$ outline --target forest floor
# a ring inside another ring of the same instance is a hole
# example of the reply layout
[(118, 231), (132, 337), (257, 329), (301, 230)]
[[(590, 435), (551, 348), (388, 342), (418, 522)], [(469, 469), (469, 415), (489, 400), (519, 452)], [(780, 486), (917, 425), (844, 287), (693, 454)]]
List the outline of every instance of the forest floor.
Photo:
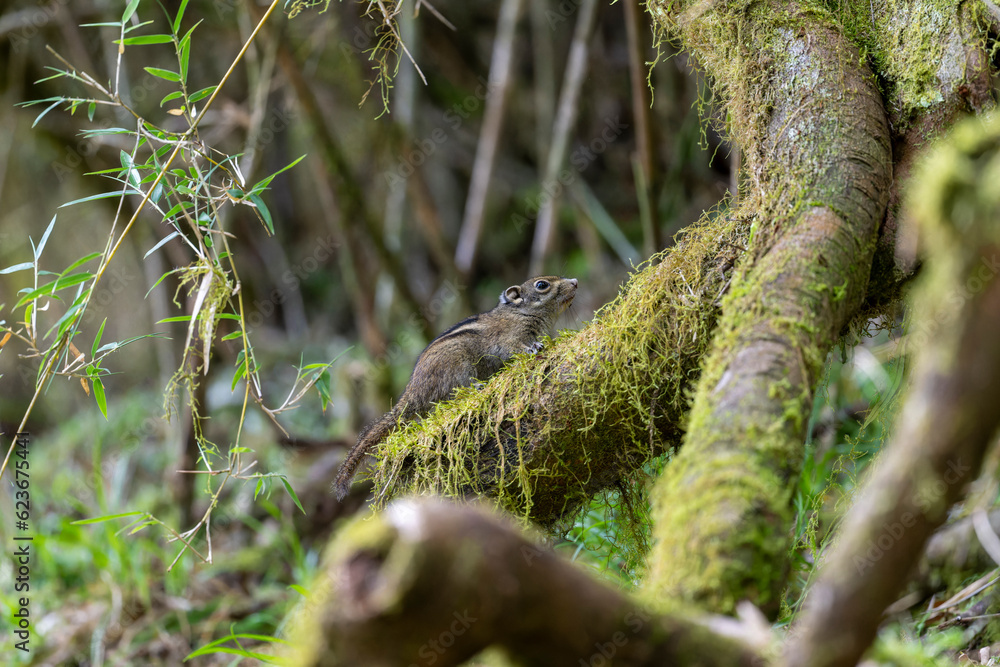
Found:
[[(160, 394), (138, 391), (110, 404), (107, 421), (93, 408), (67, 418), (56, 428), (31, 434), (31, 522), (34, 534), (30, 579), (30, 651), (11, 650), (12, 664), (59, 665), (216, 665), (261, 664), (280, 647), (284, 620), (307, 591), (327, 540), (343, 517), (308, 479), (324, 472), (341, 453), (282, 448), (268, 425), (249, 420), (241, 444), (255, 451), (259, 470), (283, 473), (300, 494), (305, 516), (274, 477), (258, 488), (246, 481), (231, 485), (212, 514), (210, 545), (203, 528), (189, 540), (199, 553), (181, 553), (181, 543), (170, 536), (181, 516), (174, 504), (172, 482), (176, 453), (161, 419)], [(794, 573), (775, 632), (781, 633), (793, 617), (824, 546), (891, 423), (906, 365), (892, 356), (893, 344), (883, 338), (831, 356), (824, 388), (815, 401), (804, 472), (796, 502)], [(887, 621), (871, 657), (873, 664), (921, 665), (1000, 664), (1000, 645), (992, 622), (996, 571), (971, 576), (953, 590), (907, 599), (908, 605)], [(615, 492), (596, 498), (568, 532), (550, 539), (556, 549), (611, 584), (629, 590), (641, 584), (643, 547), (649, 533), (644, 511), (622, 512)], [(14, 526), (12, 495), (0, 500), (4, 526)], [(19, 603), (12, 586), (4, 586), (0, 598), (13, 613)], [(209, 494), (196, 484), (196, 517), (205, 511)], [(0, 564), (0, 580), (14, 580), (10, 559)], [(225, 430), (229, 418), (222, 412), (213, 428)], [(649, 480), (664, 461), (651, 463)]]

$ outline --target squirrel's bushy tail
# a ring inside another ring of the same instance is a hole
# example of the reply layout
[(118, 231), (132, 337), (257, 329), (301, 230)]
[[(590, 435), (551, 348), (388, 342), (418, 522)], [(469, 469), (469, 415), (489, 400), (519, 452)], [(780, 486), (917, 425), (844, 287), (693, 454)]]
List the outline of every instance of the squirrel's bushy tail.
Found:
[(342, 501), (349, 493), (352, 479), (365, 455), (386, 437), (392, 431), (396, 428), (402, 410), (399, 403), (391, 411), (386, 413), (363, 429), (358, 438), (357, 442), (341, 465), (335, 483), (335, 490), (338, 500)]

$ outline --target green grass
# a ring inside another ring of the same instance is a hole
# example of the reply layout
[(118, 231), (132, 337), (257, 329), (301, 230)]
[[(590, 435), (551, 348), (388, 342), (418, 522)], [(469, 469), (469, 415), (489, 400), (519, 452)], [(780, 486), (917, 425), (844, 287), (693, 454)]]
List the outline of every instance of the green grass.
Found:
[[(189, 653), (202, 648), (214, 658), (199, 657), (194, 664), (230, 664), (239, 647), (232, 641), (209, 645), (232, 635), (249, 635), (238, 642), (254, 653), (271, 642), (251, 635), (274, 637), (287, 612), (302, 596), (288, 586), (311, 580), (321, 545), (303, 546), (284, 510), (264, 496), (252, 502), (252, 483), (227, 494), (212, 517), (213, 564), (205, 563), (188, 553), (168, 570), (179, 549), (167, 529), (157, 524), (130, 523), (136, 516), (92, 522), (88, 519), (132, 512), (148, 513), (175, 528), (178, 515), (165, 480), (173, 478), (175, 448), (156, 416), (161, 397), (152, 393), (135, 392), (111, 406), (108, 423), (94, 410), (68, 418), (57, 429), (31, 434), (31, 524), (33, 536), (30, 587), (31, 653), (11, 655), (13, 665), (48, 660), (70, 665), (91, 663), (103, 656), (106, 664), (177, 664)], [(0, 610), (11, 613), (17, 601), (13, 586), (0, 587)], [(11, 559), (0, 560), (0, 580), (11, 581)], [(10, 502), (3, 500), (3, 525), (13, 526)], [(203, 532), (193, 539), (198, 550), (208, 554)]]

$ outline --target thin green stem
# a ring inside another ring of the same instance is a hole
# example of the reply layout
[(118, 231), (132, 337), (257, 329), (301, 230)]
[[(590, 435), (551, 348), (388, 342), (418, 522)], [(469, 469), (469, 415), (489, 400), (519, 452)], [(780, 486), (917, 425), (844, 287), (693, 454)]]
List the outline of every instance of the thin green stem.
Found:
[[(55, 343), (55, 353), (50, 356), (36, 384), (36, 389), (17, 429), (17, 433), (22, 433), (47, 380), (51, 376), (54, 365), (76, 330), (76, 325), (88, 306), (95, 287), (100, 282), (112, 260), (146, 204), (167, 173), (186, 141), (194, 135), (201, 120), (216, 98), (218, 94), (243, 58), (251, 44), (279, 4), (279, 0), (273, 0), (268, 8), (205, 104), (200, 114), (194, 119), (188, 130), (184, 133), (155, 179), (151, 184), (127, 224), (110, 250), (105, 252), (88, 294), (75, 318), (74, 325), (67, 328), (63, 335)], [(0, 467), (0, 480), (6, 470), (11, 456), (17, 444), (17, 434), (15, 434)]]

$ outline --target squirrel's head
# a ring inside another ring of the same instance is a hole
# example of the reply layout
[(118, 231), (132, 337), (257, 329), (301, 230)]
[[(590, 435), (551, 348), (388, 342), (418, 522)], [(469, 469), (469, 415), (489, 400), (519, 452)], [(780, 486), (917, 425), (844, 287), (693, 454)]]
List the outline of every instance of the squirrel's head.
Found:
[(554, 317), (562, 313), (572, 302), (578, 286), (578, 280), (574, 278), (569, 279), (556, 276), (540, 276), (531, 279), (522, 284), (508, 287), (500, 296), (500, 305), (537, 309), (549, 313)]

